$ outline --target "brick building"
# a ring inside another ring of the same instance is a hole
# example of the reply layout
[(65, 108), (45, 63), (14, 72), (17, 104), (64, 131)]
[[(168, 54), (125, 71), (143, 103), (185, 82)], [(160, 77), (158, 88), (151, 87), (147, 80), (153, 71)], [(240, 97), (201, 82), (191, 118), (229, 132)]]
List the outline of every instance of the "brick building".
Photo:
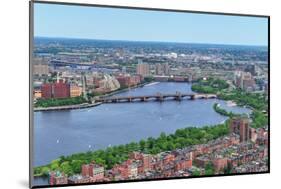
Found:
[(240, 142), (244, 142), (249, 140), (250, 138), (250, 132), (249, 119), (245, 118), (235, 118), (230, 121), (230, 132), (233, 133), (238, 134), (240, 137)]
[(52, 98), (53, 90), (53, 85), (50, 83), (45, 83), (47, 84), (43, 84), (41, 87), (41, 94), (42, 98), (47, 99)]
[(138, 63), (137, 66), (136, 71), (138, 75), (141, 75), (145, 77), (145, 76), (149, 76), (150, 74), (150, 68), (149, 64), (145, 63)]
[(66, 83), (64, 83), (61, 79), (58, 83), (54, 83), (53, 86), (53, 97), (56, 98), (65, 98), (70, 97), (70, 85)]
[(152, 159), (151, 155), (147, 154), (142, 154), (141, 161), (142, 159), (144, 171), (147, 171), (151, 169), (151, 159)]
[(121, 87), (129, 87), (134, 86), (140, 83), (141, 81), (141, 76), (139, 75), (132, 76), (126, 75), (120, 75), (116, 77), (116, 78), (120, 84)]
[(214, 166), (215, 170), (215, 171), (219, 171), (225, 169), (223, 168), (227, 167), (227, 158), (217, 157), (219, 158), (215, 158), (212, 162)]
[(68, 83), (64, 83), (61, 79), (58, 83), (47, 83), (42, 85), (41, 88), (42, 94), (42, 98), (48, 99), (51, 98), (66, 98), (70, 97), (70, 85)]
[(104, 178), (104, 167), (97, 164), (91, 163), (93, 164), (86, 164), (82, 165), (82, 166), (81, 170), (82, 169), (81, 173), (82, 171), (82, 176), (85, 177), (92, 177), (90, 178), (94, 181), (103, 180)]
[(49, 184), (52, 185), (58, 185), (67, 184), (68, 182), (67, 178), (64, 174), (59, 172), (59, 171), (55, 172), (50, 172), (49, 175)]
[(182, 159), (184, 160), (180, 160), (175, 163), (175, 171), (178, 171), (188, 169), (192, 167), (192, 160), (188, 159)]

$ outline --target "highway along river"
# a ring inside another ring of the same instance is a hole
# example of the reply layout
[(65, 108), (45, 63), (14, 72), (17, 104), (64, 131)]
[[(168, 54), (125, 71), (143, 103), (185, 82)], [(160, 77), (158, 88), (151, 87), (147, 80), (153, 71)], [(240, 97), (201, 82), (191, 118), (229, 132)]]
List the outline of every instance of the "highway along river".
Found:
[[(212, 106), (216, 102), (220, 103), (223, 108), (230, 110), (236, 113), (250, 113), (249, 109), (227, 105), (225, 101), (214, 99), (186, 100), (179, 101), (149, 102), (122, 103), (110, 104), (104, 104), (92, 108), (76, 110), (41, 112), (34, 112), (34, 166), (38, 166), (47, 164), (51, 161), (63, 155), (69, 155), (75, 153), (106, 148), (106, 147), (121, 144), (125, 144), (134, 141), (136, 142), (149, 137), (158, 137), (161, 132), (172, 133), (178, 129), (193, 126), (202, 127), (200, 126), (211, 125), (221, 123), (228, 118), (220, 115), (214, 111)], [(159, 93), (176, 93), (176, 91), (183, 93), (192, 93), (191, 88), (191, 84), (185, 83), (162, 82), (148, 85), (118, 94), (118, 96), (141, 95), (146, 95)]]

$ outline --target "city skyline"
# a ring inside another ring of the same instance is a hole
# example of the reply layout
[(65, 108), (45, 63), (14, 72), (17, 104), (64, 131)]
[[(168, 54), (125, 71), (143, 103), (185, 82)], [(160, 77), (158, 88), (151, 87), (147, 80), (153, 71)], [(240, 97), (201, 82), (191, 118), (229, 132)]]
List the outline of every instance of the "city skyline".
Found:
[(35, 3), (35, 31), (32, 42), (32, 52), (30, 72), (32, 80), (32, 99), (33, 122), (31, 154), (32, 160), (31, 187), (91, 184), (131, 181), (188, 178), (206, 176), (269, 173), (269, 136), (270, 132), (269, 117), (270, 113), (269, 104), (269, 60), (270, 56), (268, 47), (259, 45), (267, 45), (268, 27), (265, 17), (254, 17), (157, 11), (153, 10), (132, 10), (115, 8), (55, 5), (42, 5)]
[[(195, 13), (187, 13), (144, 10), (135, 10), (115, 8), (93, 7), (58, 5), (50, 5), (35, 3), (35, 9), (34, 32), (36, 37), (74, 38), (81, 39), (113, 40), (128, 41), (140, 41), (163, 42), (186, 43), (213, 44), (236, 45), (259, 46), (267, 46), (268, 40), (268, 27), (267, 18), (223, 15), (215, 15)], [(104, 16), (100, 20), (100, 15)], [(131, 28), (128, 30), (128, 25)], [(99, 27), (95, 27), (97, 24)]]
[(87, 38), (69, 37), (58, 37), (40, 36), (34, 36), (35, 39), (50, 39), (69, 40), (79, 40), (98, 41), (104, 41), (115, 42), (119, 42), (138, 43), (152, 43), (174, 44), (193, 45), (208, 45), (213, 46), (211, 45), (218, 46), (234, 46), (249, 47), (266, 48), (269, 46), (265, 45), (254, 45), (236, 44), (229, 44), (213, 43), (209, 43), (183, 42), (165, 41), (145, 41), (131, 40), (113, 39), (105, 39)]

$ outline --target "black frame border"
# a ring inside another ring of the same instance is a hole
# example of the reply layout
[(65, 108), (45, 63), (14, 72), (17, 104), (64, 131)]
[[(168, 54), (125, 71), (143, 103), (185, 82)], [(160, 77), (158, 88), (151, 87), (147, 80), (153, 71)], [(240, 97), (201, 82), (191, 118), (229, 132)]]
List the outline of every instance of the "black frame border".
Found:
[[(62, 2), (52, 1), (30, 0), (29, 3), (29, 188), (52, 188), (59, 187), (80, 186), (84, 186), (106, 184), (126, 183), (139, 182), (170, 180), (188, 179), (197, 178), (202, 178), (223, 177), (230, 176), (251, 175), (255, 175), (266, 174), (270, 173), (270, 15), (243, 14), (237, 13), (215, 12), (175, 9), (154, 8), (146, 7), (142, 7), (126, 6), (114, 5), (94, 4), (84, 3)], [(216, 15), (233, 16), (252, 17), (263, 18), (267, 18), (268, 24), (268, 42), (267, 46), (268, 52), (268, 170), (263, 172), (236, 173), (227, 174), (207, 175), (198, 176), (178, 177), (165, 178), (151, 179), (146, 179), (128, 180), (105, 182), (99, 182), (78, 184), (74, 184), (54, 185), (56, 186), (48, 185), (42, 185), (32, 186), (33, 176), (33, 158), (32, 160), (33, 152), (33, 103), (32, 80), (32, 72), (33, 74), (32, 65), (33, 48), (34, 34), (34, 3), (41, 4), (49, 4), (60, 5), (79, 6), (92, 7), (109, 8), (126, 9), (137, 10), (158, 11), (171, 12), (186, 13), (203, 14)]]

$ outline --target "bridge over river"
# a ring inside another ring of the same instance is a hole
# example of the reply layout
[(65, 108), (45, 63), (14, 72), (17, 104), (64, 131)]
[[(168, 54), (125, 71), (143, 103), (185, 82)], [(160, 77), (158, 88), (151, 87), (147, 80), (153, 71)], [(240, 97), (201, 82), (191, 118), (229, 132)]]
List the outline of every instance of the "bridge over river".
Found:
[(213, 94), (189, 94), (177, 92), (174, 94), (168, 94), (156, 93), (155, 95), (151, 95), (131, 96), (120, 96), (102, 97), (98, 98), (94, 101), (98, 102), (107, 103), (112, 103), (131, 102), (140, 102), (155, 101), (159, 101), (161, 102), (167, 100), (173, 100), (180, 101), (186, 99), (192, 100), (199, 99), (212, 99), (217, 98), (217, 95)]

